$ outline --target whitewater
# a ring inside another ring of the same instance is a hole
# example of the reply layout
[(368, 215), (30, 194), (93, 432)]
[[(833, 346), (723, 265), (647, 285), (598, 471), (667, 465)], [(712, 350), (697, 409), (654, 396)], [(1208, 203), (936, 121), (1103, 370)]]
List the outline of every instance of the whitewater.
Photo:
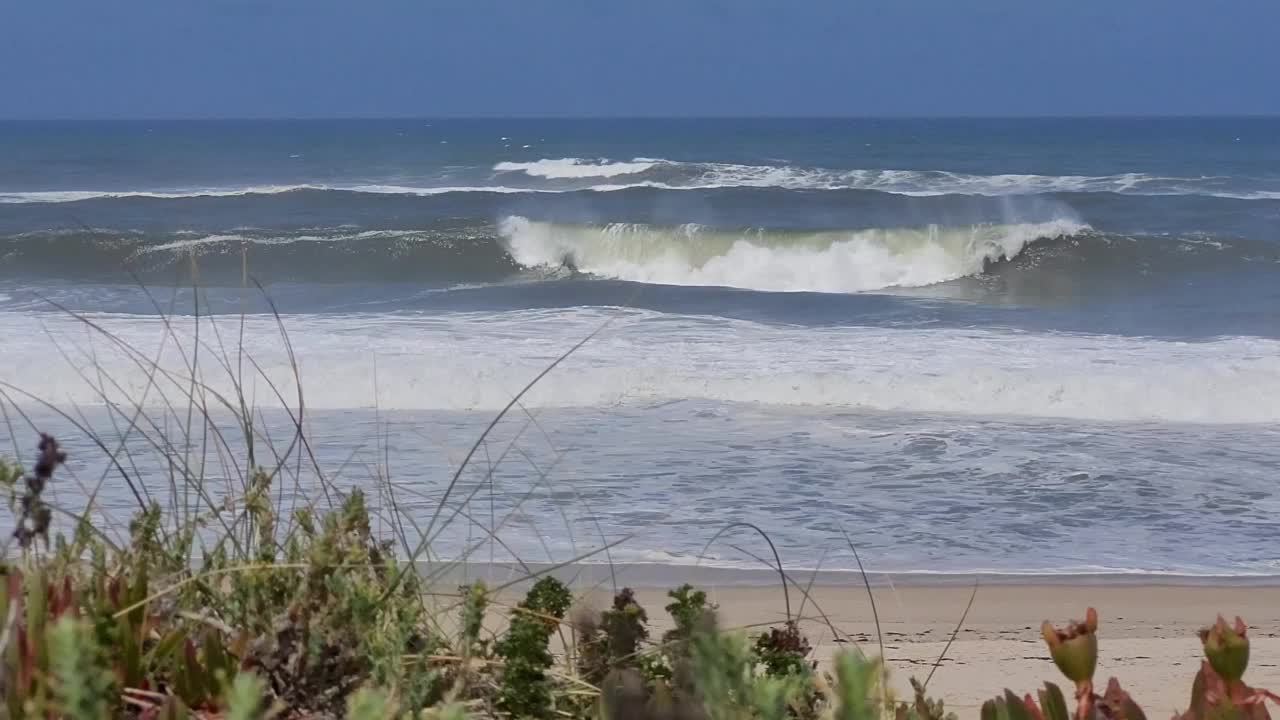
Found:
[(857, 292), (897, 287), (923, 287), (980, 273), (989, 263), (1014, 258), (1030, 242), (1073, 235), (1088, 230), (1086, 225), (1066, 220), (1036, 224), (954, 227), (897, 228), (811, 233), (784, 233), (755, 230), (731, 232), (690, 225), (664, 229), (640, 224), (611, 224), (600, 226), (571, 226), (534, 222), (522, 217), (507, 217), (499, 226), (514, 260), (525, 267), (554, 267), (566, 264), (584, 273), (634, 282), (732, 287), (765, 291), (810, 292)]
[[(1088, 335), (987, 330), (849, 327), (811, 328), (619, 308), (615, 309), (444, 314), (425, 317), (373, 314), (286, 315), (282, 319), (251, 317), (242, 325), (234, 316), (202, 319), (203, 346), (196, 344), (196, 322), (95, 313), (78, 320), (56, 313), (25, 315), (0, 313), (0, 333), (12, 338), (33, 337), (61, 349), (70, 361), (50, 367), (41, 353), (19, 353), (0, 373), (0, 382), (23, 386), (24, 391), (77, 404), (130, 403), (155, 382), (150, 364), (158, 358), (164, 393), (150, 395), (150, 402), (160, 407), (173, 393), (184, 394), (191, 377), (187, 365), (192, 347), (221, 360), (222, 350), (212, 338), (243, 335), (254, 363), (270, 371), (250, 389), (264, 402), (277, 392), (290, 399), (299, 392), (289, 351), (296, 356), (308, 408), (376, 408), (401, 410), (498, 411), (564, 349), (605, 328), (532, 391), (527, 402), (536, 407), (586, 408), (641, 407), (686, 400), (752, 404), (761, 407), (818, 407), (990, 417), (1064, 418), (1109, 422), (1155, 422), (1230, 425), (1280, 423), (1280, 405), (1255, 402), (1257, 397), (1280, 394), (1280, 341), (1238, 337), (1196, 343)], [(223, 395), (234, 394), (220, 360), (203, 371), (201, 383)], [(99, 372), (112, 379), (105, 387), (84, 380)], [(98, 338), (86, 347), (86, 321), (92, 323)]]

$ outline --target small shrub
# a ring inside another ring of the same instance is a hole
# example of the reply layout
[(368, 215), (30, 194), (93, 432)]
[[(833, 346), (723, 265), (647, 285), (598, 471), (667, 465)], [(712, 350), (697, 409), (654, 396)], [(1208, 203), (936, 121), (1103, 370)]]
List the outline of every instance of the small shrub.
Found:
[(537, 581), (512, 614), (507, 633), (494, 649), (504, 660), (497, 702), (498, 708), (515, 717), (548, 718), (553, 714), (552, 692), (545, 672), (553, 665), (554, 659), (548, 648), (548, 641), (571, 603), (571, 595), (562, 582), (550, 577), (545, 577)]
[(581, 637), (579, 644), (579, 667), (586, 681), (599, 685), (611, 671), (636, 667), (640, 660), (640, 645), (649, 638), (647, 613), (637, 601), (633, 589), (623, 588), (614, 598), (611, 608), (598, 614), (598, 618), (589, 616), (580, 619), (577, 626)]
[(665, 608), (676, 625), (663, 636), (663, 645), (683, 642), (691, 638), (699, 625), (708, 613), (715, 610), (714, 605), (707, 604), (707, 596), (704, 591), (696, 590), (687, 583), (667, 593), (672, 600)]
[(782, 677), (794, 675), (808, 675), (816, 666), (816, 662), (808, 660), (813, 648), (800, 630), (796, 621), (790, 619), (781, 628), (775, 627), (759, 637), (756, 643), (756, 652), (769, 674), (776, 677)]
[(705, 621), (695, 629), (690, 641), (689, 666), (693, 689), (707, 720), (736, 720), (740, 718), (758, 718), (762, 720), (782, 720), (794, 712), (809, 705), (804, 691), (809, 686), (805, 679), (797, 676), (777, 677), (757, 674), (759, 659), (742, 633), (721, 633), (713, 622)]

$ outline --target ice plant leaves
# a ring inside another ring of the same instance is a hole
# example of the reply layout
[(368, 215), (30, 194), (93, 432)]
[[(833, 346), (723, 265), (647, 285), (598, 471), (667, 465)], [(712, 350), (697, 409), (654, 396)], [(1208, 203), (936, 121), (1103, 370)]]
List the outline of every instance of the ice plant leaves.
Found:
[(1229, 625), (1220, 614), (1215, 624), (1200, 631), (1200, 636), (1206, 657), (1216, 673), (1229, 683), (1240, 681), (1247, 669), (1250, 651), (1246, 624), (1237, 616), (1233, 625)]

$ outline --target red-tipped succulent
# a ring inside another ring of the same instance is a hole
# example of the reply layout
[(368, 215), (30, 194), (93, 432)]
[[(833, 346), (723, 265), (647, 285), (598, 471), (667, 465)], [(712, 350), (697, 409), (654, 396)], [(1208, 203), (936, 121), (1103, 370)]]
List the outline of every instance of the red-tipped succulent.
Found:
[(1238, 615), (1230, 626), (1220, 614), (1213, 626), (1202, 629), (1199, 634), (1203, 645), (1206, 658), (1215, 672), (1228, 683), (1237, 682), (1241, 680), (1248, 665), (1250, 648), (1247, 633), (1247, 626)]
[(1059, 629), (1047, 620), (1042, 624), (1041, 631), (1054, 662), (1064, 675), (1076, 685), (1077, 717), (1082, 718), (1089, 716), (1093, 703), (1093, 676), (1097, 665), (1098, 651), (1097, 638), (1098, 618), (1096, 609), (1089, 607), (1084, 622), (1073, 621), (1064, 629)]
[(1199, 719), (1211, 715), (1233, 715), (1251, 720), (1267, 720), (1270, 716), (1265, 706), (1266, 701), (1280, 702), (1280, 696), (1265, 689), (1251, 687), (1242, 680), (1249, 662), (1249, 643), (1246, 624), (1238, 616), (1231, 625), (1220, 615), (1215, 624), (1199, 631), (1206, 659), (1202, 664), (1193, 687), (1192, 706), (1182, 717)]
[(1097, 665), (1098, 650), (1096, 632), (1098, 625), (1098, 617), (1095, 608), (1088, 608), (1084, 622), (1074, 621), (1068, 624), (1065, 630), (1057, 628), (1047, 620), (1043, 624), (1041, 630), (1053, 660), (1063, 674), (1079, 686), (1082, 683), (1091, 681)]

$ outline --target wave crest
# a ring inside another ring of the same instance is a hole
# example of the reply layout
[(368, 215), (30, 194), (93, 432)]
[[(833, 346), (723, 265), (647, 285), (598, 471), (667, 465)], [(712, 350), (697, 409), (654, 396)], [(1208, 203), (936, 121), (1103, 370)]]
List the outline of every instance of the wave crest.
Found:
[(1066, 237), (1089, 229), (1087, 225), (1066, 219), (1047, 222), (959, 227), (936, 226), (813, 232), (755, 230), (735, 231), (715, 230), (696, 225), (661, 227), (640, 224), (572, 225), (534, 221), (516, 215), (501, 221), (500, 231), (512, 260), (527, 268), (569, 265), (588, 274), (629, 281), (673, 285), (730, 287), (762, 291), (850, 293), (896, 287), (921, 287), (981, 273), (988, 263), (1014, 257), (1034, 240)]
[(606, 160), (589, 160), (577, 158), (560, 158), (558, 159), (542, 159), (531, 162), (499, 162), (492, 169), (497, 172), (521, 172), (529, 176), (550, 179), (563, 179), (603, 177), (607, 178), (641, 173), (649, 170), (663, 161), (637, 158), (629, 162), (617, 162)]

